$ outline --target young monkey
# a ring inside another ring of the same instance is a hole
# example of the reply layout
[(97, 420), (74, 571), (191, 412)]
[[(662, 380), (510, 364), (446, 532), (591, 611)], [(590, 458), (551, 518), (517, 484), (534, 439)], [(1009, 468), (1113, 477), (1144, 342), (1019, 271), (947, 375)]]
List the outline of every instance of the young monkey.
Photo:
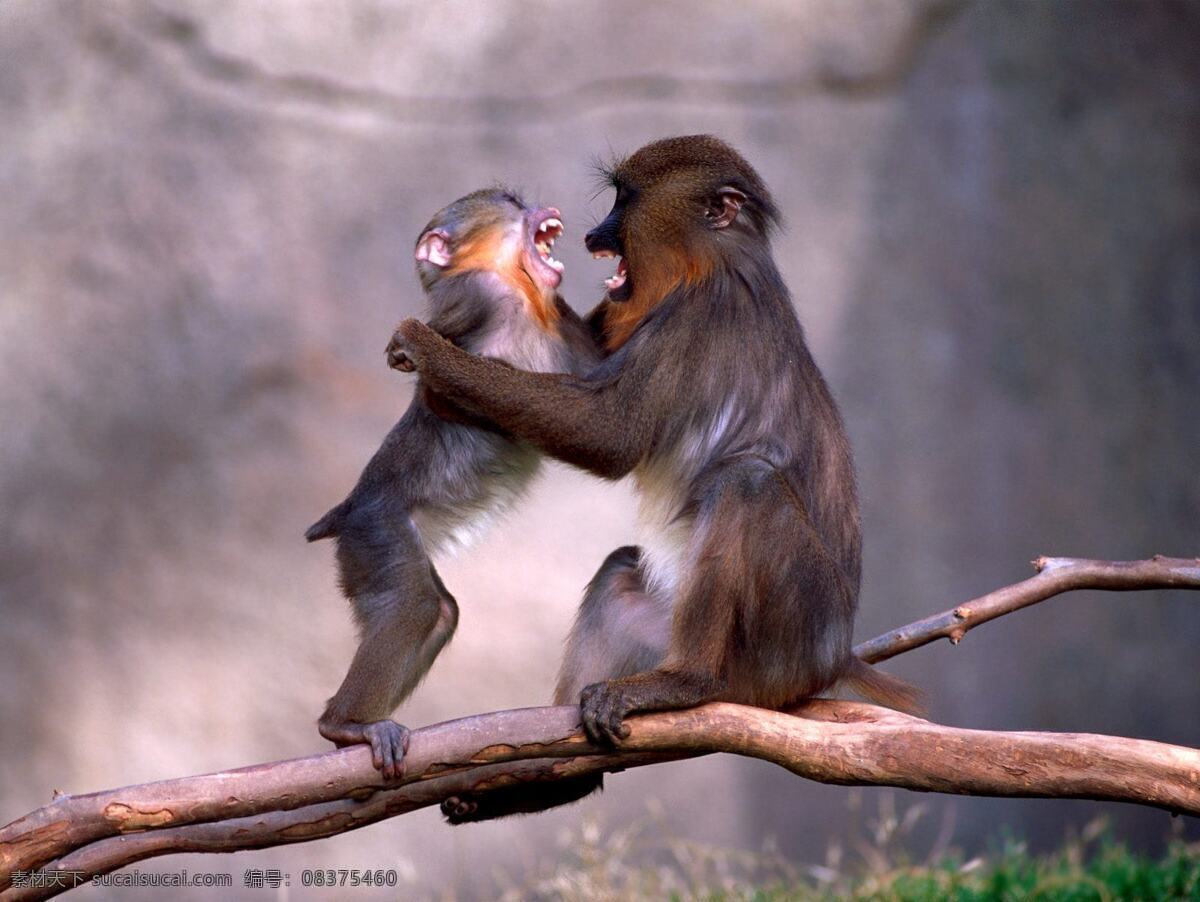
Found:
[[(455, 630), (459, 609), (434, 569), (431, 557), (466, 544), (524, 492), (539, 468), (540, 453), (532, 446), (471, 417), (420, 382), (409, 408), (368, 463), (350, 495), (306, 531), (308, 542), (335, 536), (341, 588), (353, 606), (362, 639), (345, 679), (317, 722), (321, 735), (339, 745), (369, 743), (375, 765), (389, 779), (400, 775), (410, 731), (387, 718), (418, 684)], [(550, 252), (563, 227), (555, 208), (532, 209), (511, 192), (497, 187), (468, 194), (437, 213), (422, 232), (414, 248), (418, 274), (429, 301), (429, 327), (460, 348), (526, 370), (580, 374), (595, 365), (600, 355), (586, 326), (557, 293), (564, 267)], [(392, 367), (411, 368), (398, 352), (388, 351)]]

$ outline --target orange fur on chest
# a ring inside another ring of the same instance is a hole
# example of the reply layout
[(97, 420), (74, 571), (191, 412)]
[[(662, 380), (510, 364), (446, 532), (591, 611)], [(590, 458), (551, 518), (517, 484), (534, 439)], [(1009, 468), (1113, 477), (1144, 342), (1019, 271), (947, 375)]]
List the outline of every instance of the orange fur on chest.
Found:
[(613, 352), (620, 348), (632, 335), (638, 326), (671, 292), (680, 287), (696, 283), (708, 275), (712, 268), (711, 259), (681, 253), (658, 255), (656, 265), (644, 269), (639, 267), (634, 279), (634, 292), (627, 301), (609, 304), (605, 314), (604, 329), (606, 350)]
[(470, 272), (490, 272), (498, 276), (522, 298), (531, 317), (546, 332), (557, 333), (560, 314), (555, 302), (553, 293), (548, 297), (540, 290), (522, 264), (520, 252), (508, 252), (499, 236), (491, 234), (465, 244), (455, 251), (448, 273), (455, 274)]

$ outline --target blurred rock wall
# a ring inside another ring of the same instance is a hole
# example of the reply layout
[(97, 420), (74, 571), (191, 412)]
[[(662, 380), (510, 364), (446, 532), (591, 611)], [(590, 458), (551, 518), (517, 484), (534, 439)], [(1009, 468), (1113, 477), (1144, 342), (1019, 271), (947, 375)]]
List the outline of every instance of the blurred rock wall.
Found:
[[(322, 750), (313, 722), (353, 651), (352, 623), (335, 589), (330, 548), (303, 544), (302, 529), (342, 495), (408, 398), (413, 380), (385, 370), (382, 351), (395, 321), (422, 310), (408, 250), (430, 212), (470, 189), (500, 179), (566, 211), (566, 293), (579, 310), (592, 306), (608, 269), (584, 253), (580, 237), (610, 199), (595, 192), (589, 161), (663, 135), (712, 131), (739, 145), (773, 187), (790, 223), (776, 253), (851, 429), (861, 475), (867, 548), (862, 637), (1023, 577), (1038, 553), (1123, 558), (1200, 552), (1200, 17), (1191, 4), (981, 3), (832, 0), (748, 3), (438, 3), (212, 0), (5, 0), (0, 14), (0, 820), (44, 802), (53, 788), (76, 792)], [(903, 658), (892, 669), (929, 687), (934, 716), (960, 725), (1116, 732), (1200, 746), (1200, 605), (1181, 593), (1078, 594), (987, 626), (956, 649), (937, 645)], [(315, 845), (157, 863), (161, 868), (400, 867), (410, 892), (480, 896), (563, 853), (554, 837), (589, 814), (614, 827), (640, 816), (653, 796), (680, 837), (753, 849), (769, 835), (804, 862), (849, 830), (846, 790), (808, 785), (756, 762), (709, 760), (620, 775), (600, 800), (539, 818), (450, 832), (428, 811)], [(600, 559), (631, 536), (631, 492), (553, 466), (527, 505), (476, 549), (441, 569), (464, 609), (460, 633), (400, 717), (411, 725), (546, 700), (575, 603)], [(919, 799), (937, 817), (952, 810), (957, 844), (975, 850), (1003, 824), (1041, 844), (1104, 812), (1120, 837), (1151, 847), (1168, 834), (1166, 815), (1087, 803)]]

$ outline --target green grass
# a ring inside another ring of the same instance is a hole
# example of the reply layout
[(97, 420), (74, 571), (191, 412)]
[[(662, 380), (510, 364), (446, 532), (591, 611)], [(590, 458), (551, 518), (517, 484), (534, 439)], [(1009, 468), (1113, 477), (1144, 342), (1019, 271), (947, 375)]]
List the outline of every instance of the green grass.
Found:
[(742, 897), (765, 902), (835, 898), (908, 902), (931, 902), (948, 899), (957, 902), (1007, 902), (1011, 900), (1053, 899), (1068, 902), (1103, 902), (1107, 900), (1200, 900), (1200, 848), (1175, 843), (1160, 860), (1134, 854), (1119, 844), (1105, 842), (1090, 855), (1081, 856), (1073, 846), (1048, 856), (1032, 857), (1018, 845), (1011, 845), (996, 857), (976, 859), (966, 865), (951, 858), (938, 865), (900, 868), (889, 873), (868, 875), (844, 881), (842, 886), (827, 892), (812, 886), (781, 886), (768, 890), (756, 890)]
[(1088, 825), (1079, 836), (1068, 837), (1057, 851), (1049, 855), (1031, 856), (1023, 843), (1009, 840), (987, 854), (966, 859), (942, 841), (920, 863), (912, 859), (913, 829), (924, 811), (916, 805), (899, 816), (892, 801), (886, 799), (879, 816), (863, 823), (848, 855), (834, 842), (824, 864), (808, 866), (788, 860), (772, 847), (756, 853), (710, 847), (672, 837), (655, 815), (633, 827), (605, 833), (591, 822), (561, 839), (563, 855), (551, 869), (532, 880), (509, 883), (504, 898), (511, 900), (554, 900), (560, 902), (660, 899), (701, 902), (830, 902), (836, 900), (903, 902), (1023, 902), (1027, 900), (1064, 900), (1068, 902), (1106, 902), (1110, 900), (1200, 900), (1200, 844), (1174, 839), (1161, 857), (1142, 856), (1112, 840), (1103, 821)]

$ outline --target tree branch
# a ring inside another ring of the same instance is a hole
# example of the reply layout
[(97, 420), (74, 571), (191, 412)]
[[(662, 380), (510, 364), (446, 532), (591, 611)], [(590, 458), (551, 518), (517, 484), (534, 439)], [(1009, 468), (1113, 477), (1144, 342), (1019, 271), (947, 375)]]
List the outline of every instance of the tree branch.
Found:
[[(574, 707), (528, 709), (474, 717), (412, 733), (413, 759), (436, 761), (446, 740), (468, 732), (484, 743), (469, 760), (506, 759), (510, 762), (461, 770), (434, 763), (401, 788), (378, 792), (366, 801), (343, 800), (250, 818), (137, 833), (95, 843), (57, 861), (53, 868), (98, 874), (150, 856), (187, 851), (226, 851), (314, 839), (350, 830), (437, 802), (450, 795), (531, 780), (557, 779), (598, 770), (613, 770), (713, 752), (740, 754), (773, 762), (801, 776), (821, 782), (845, 785), (886, 785), (918, 790), (972, 795), (1077, 798), (1132, 802), (1200, 816), (1200, 751), (1143, 740), (1083, 734), (981, 731), (947, 727), (878, 707), (847, 701), (815, 700), (787, 714), (725, 703), (630, 718), (631, 734), (619, 750), (601, 754), (578, 754), (591, 746), (574, 733), (562, 738), (562, 725), (578, 721)], [(336, 752), (310, 759), (281, 762), (254, 775), (274, 782), (283, 774), (304, 772), (347, 752)], [(135, 810), (157, 795), (153, 785), (126, 789), (124, 806)], [(534, 741), (515, 746), (490, 744), (497, 734), (511, 730)], [(31, 888), (12, 898), (45, 898), (48, 890)], [(366, 748), (350, 750), (366, 769), (371, 768)], [(215, 781), (210, 781), (208, 805), (221, 802)], [(85, 798), (94, 807), (110, 793)], [(158, 808), (156, 821), (170, 814)]]
[[(385, 786), (363, 745), (300, 759), (59, 799), (0, 829), (0, 888), (9, 886), (14, 872), (51, 868), (99, 874), (148, 857), (184, 851), (229, 851), (323, 838), (435, 803), (449, 796), (522, 781), (546, 780), (725, 751), (769, 760), (811, 780), (851, 785), (882, 785), (958, 794), (1082, 798), (1131, 802), (1200, 815), (1200, 751), (1142, 740), (1090, 735), (961, 730), (858, 703), (815, 700), (788, 714), (722, 703), (631, 718), (631, 736), (618, 751), (594, 746), (579, 732), (577, 707), (524, 709), (476, 716), (413, 731), (404, 778)], [(1200, 588), (1200, 561), (1159, 558), (1126, 563), (1040, 558), (1039, 575), (862, 644), (855, 651), (868, 660), (879, 661), (945, 636), (953, 641), (978, 624), (1074, 588)], [(27, 888), (3, 892), (3, 898), (43, 898), (67, 888)]]
[(1083, 559), (1039, 557), (1033, 563), (1038, 575), (967, 602), (952, 609), (896, 629), (856, 646), (854, 652), (864, 660), (875, 664), (944, 637), (956, 645), (969, 630), (991, 620), (1071, 590), (1090, 589), (1117, 591), (1161, 589), (1200, 589), (1200, 559), (1178, 559), (1156, 555), (1152, 559), (1139, 561), (1104, 561)]
[[(389, 786), (373, 766), (367, 746), (354, 746), (319, 755), (251, 766), (229, 771), (144, 784), (78, 796), (64, 796), (0, 829), (0, 888), (10, 870), (35, 868), (74, 849), (106, 837), (189, 824), (253, 816), (272, 811), (283, 811), (341, 799), (363, 799)], [(413, 731), (403, 779), (392, 783), (390, 788), (476, 766), (516, 760), (604, 753), (578, 733), (578, 708), (566, 707), (554, 709), (523, 709), (465, 718)], [(532, 721), (528, 712), (539, 712)]]
[[(443, 798), (520, 783), (565, 779), (613, 769), (603, 756), (584, 756), (573, 758), (536, 759), (475, 767), (388, 790), (381, 790), (361, 802), (345, 799), (306, 806), (298, 809), (266, 812), (260, 816), (193, 824), (112, 837), (84, 846), (54, 862), (47, 870), (67, 872), (83, 881), (142, 860), (171, 854), (233, 852), (317, 840), (364, 827), (379, 821), (440, 803)], [(58, 886), (12, 888), (0, 894), (2, 900), (35, 900), (49, 898), (73, 887), (68, 883)], [(689, 757), (630, 753), (624, 766), (637, 766)]]

